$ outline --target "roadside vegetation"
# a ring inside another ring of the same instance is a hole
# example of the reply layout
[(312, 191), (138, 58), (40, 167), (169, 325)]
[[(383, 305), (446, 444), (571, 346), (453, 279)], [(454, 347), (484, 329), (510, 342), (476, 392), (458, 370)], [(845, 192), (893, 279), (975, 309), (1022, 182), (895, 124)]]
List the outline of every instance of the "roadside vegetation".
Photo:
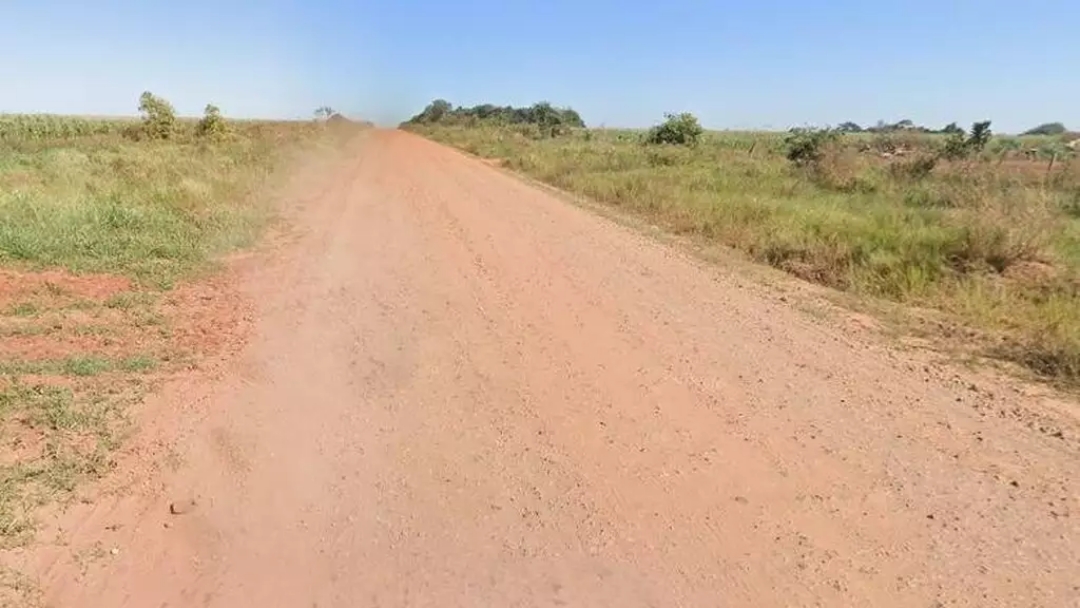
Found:
[(503, 165), (555, 186), (648, 218), (666, 229), (720, 243), (807, 280), (857, 294), (908, 304), (912, 312), (932, 309), (982, 354), (1018, 362), (1054, 382), (1080, 383), (1080, 162), (1073, 149), (1075, 136), (1056, 123), (1038, 126), (1023, 136), (995, 136), (990, 121), (931, 130), (906, 121), (864, 128), (849, 122), (834, 128), (798, 128), (786, 133), (707, 132), (691, 114), (671, 115), (648, 131), (569, 128), (553, 134), (499, 117), (462, 119), (449, 110), (439, 119), (410, 120), (403, 127), (477, 155), (501, 160)]
[(318, 120), (286, 122), (229, 120), (211, 104), (201, 118), (179, 118), (169, 102), (148, 92), (137, 100), (140, 117), (103, 119), (40, 115), (0, 115), (0, 542), (0, 549), (28, 541), (35, 528), (35, 514), (40, 506), (70, 499), (81, 482), (101, 476), (113, 466), (114, 452), (130, 428), (129, 409), (162, 374), (191, 363), (211, 337), (198, 325), (214, 310), (214, 294), (192, 295), (184, 290), (187, 280), (211, 266), (222, 254), (254, 243), (274, 214), (264, 195), (267, 181), (299, 155), (342, 142), (357, 125), (330, 111)]

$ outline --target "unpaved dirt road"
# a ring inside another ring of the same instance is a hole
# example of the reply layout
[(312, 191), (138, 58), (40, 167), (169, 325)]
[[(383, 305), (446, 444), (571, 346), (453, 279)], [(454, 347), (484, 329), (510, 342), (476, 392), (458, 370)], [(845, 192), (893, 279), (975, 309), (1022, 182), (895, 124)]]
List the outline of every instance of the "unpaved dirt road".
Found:
[[(49, 605), (82, 607), (709, 606), (1080, 606), (1080, 540), (1076, 427), (1067, 415), (1030, 413), (1035, 404), (1003, 381), (970, 382), (894, 349), (869, 333), (810, 316), (727, 268), (712, 267), (448, 149), (402, 132), (377, 132), (300, 207), (299, 237), (243, 277), (241, 288), (253, 301), (250, 339), (224, 372), (194, 388), (165, 393), (158, 411), (199, 411), (175, 440), (178, 465), (162, 468), (163, 492), (135, 491), (99, 503), (74, 526), (76, 539), (104, 539), (103, 554), (75, 565), (59, 559), (36, 564)], [(169, 515), (170, 499), (184, 513)]]

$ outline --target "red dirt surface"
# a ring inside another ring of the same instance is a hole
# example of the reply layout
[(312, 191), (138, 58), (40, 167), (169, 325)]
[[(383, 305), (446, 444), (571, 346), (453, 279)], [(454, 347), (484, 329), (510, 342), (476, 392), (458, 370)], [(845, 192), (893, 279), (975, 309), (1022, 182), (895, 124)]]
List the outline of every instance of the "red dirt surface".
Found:
[[(1077, 490), (1080, 427), (1071, 410), (1010, 382), (927, 362), (865, 331), (810, 317), (728, 267), (711, 266), (567, 203), (473, 159), (408, 134), (378, 131), (360, 143), (351, 161), (308, 185), (295, 207), (296, 238), (247, 265), (234, 283), (251, 303), (250, 335), (235, 358), (173, 384), (144, 407), (144, 427), (120, 489), (57, 520), (65, 545), (22, 552), (15, 565), (41, 582), (49, 606), (754, 606), (1080, 606), (1080, 497)], [(89, 564), (69, 555), (96, 543), (107, 551)]]
[(0, 307), (5, 307), (27, 296), (56, 292), (72, 297), (102, 300), (114, 295), (131, 289), (131, 281), (124, 277), (102, 274), (75, 275), (62, 270), (52, 270), (36, 272), (27, 272), (11, 270), (0, 270)]

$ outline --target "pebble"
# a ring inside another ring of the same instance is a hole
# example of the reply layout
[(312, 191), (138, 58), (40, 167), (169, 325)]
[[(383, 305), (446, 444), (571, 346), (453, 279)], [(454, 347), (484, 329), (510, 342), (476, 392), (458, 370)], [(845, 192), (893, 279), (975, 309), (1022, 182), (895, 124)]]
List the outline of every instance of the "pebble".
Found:
[(181, 515), (189, 513), (195, 508), (196, 504), (194, 500), (188, 499), (190, 500), (175, 501), (171, 503), (169, 509), (171, 514), (176, 515)]

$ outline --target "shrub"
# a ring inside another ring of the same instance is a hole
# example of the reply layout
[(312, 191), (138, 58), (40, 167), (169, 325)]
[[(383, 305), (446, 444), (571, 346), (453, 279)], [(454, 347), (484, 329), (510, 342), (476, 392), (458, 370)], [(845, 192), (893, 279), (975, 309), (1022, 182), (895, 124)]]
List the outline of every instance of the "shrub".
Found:
[(228, 126), (218, 107), (212, 104), (208, 104), (204, 110), (204, 115), (199, 121), (196, 126), (196, 133), (198, 136), (212, 139), (220, 139), (228, 136)]
[[(980, 153), (985, 149), (992, 136), (991, 121), (973, 123), (970, 135), (958, 127), (948, 130), (944, 146), (941, 151), (941, 155), (945, 158), (954, 160), (965, 158), (974, 153)], [(955, 124), (949, 126), (955, 127)]]
[(647, 144), (697, 145), (704, 130), (695, 115), (689, 113), (673, 114), (665, 114), (665, 122), (650, 129), (645, 140)]
[(941, 152), (941, 156), (948, 159), (958, 159), (966, 157), (969, 151), (966, 134), (962, 129), (955, 131), (951, 131), (947, 134), (944, 145)]
[(1061, 135), (1067, 132), (1067, 130), (1064, 124), (1060, 122), (1054, 122), (1052, 123), (1045, 123), (1024, 132), (1023, 135)]
[(829, 128), (822, 129), (812, 128), (794, 128), (790, 130), (784, 141), (787, 159), (798, 166), (804, 167), (819, 163), (822, 159), (826, 145), (839, 140), (840, 133)]
[(152, 139), (168, 139), (174, 136), (177, 130), (177, 120), (173, 106), (166, 100), (146, 91), (140, 97), (139, 110), (142, 115), (142, 135)]
[(907, 161), (897, 162), (890, 165), (889, 169), (894, 178), (918, 181), (927, 178), (933, 171), (939, 160), (939, 156), (930, 154), (924, 154)]

